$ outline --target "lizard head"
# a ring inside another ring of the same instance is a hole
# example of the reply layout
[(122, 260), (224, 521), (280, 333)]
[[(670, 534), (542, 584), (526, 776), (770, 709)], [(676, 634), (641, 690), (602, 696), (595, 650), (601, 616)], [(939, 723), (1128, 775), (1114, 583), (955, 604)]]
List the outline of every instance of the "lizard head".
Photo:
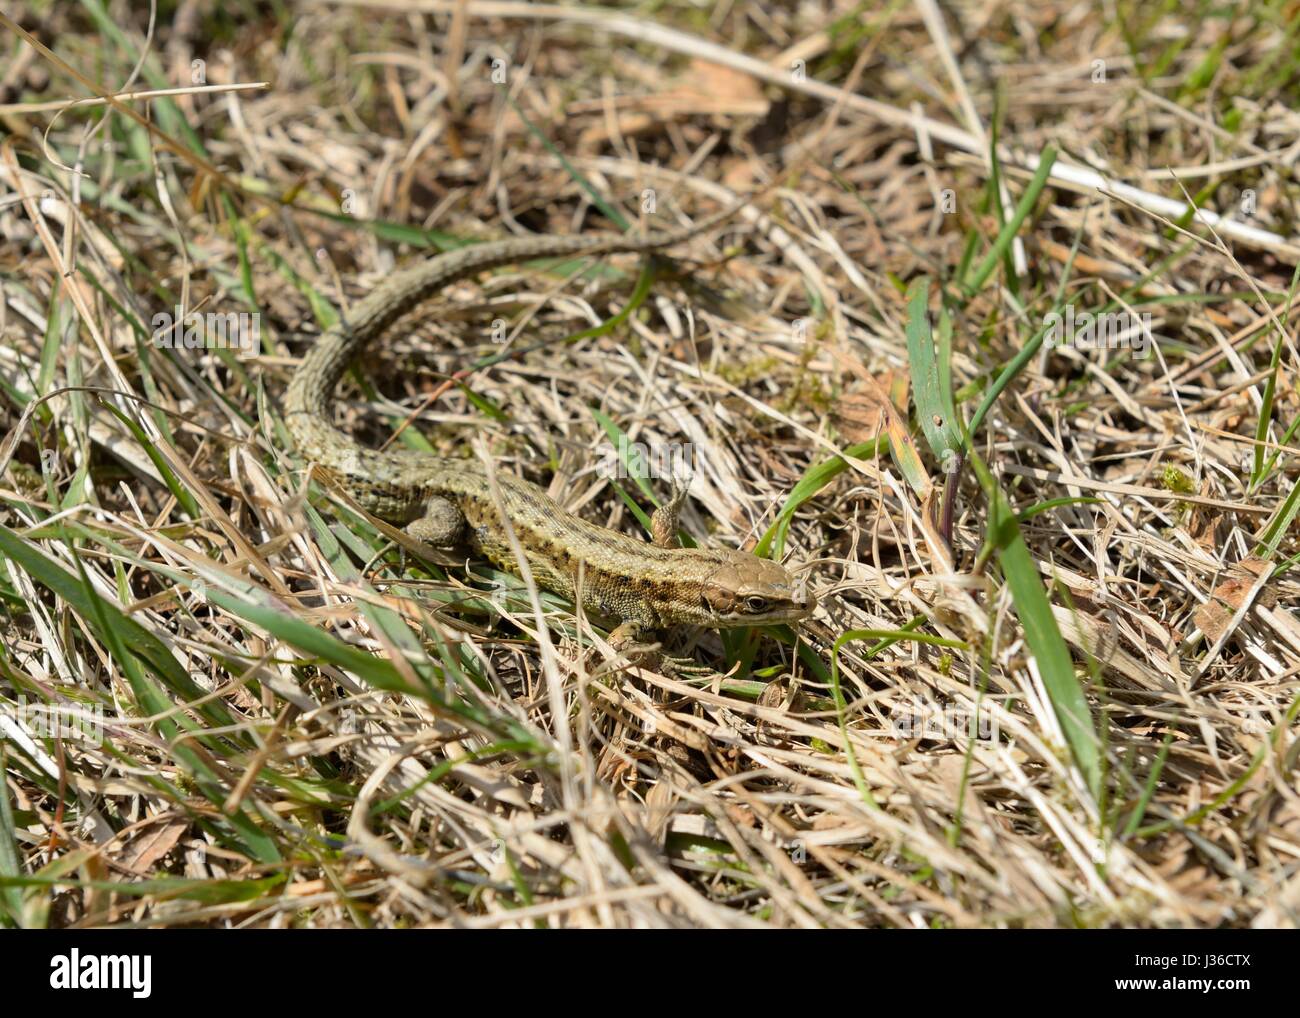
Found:
[(738, 551), (726, 551), (717, 566), (705, 579), (702, 593), (705, 609), (710, 617), (710, 625), (721, 627), (747, 627), (797, 621), (810, 615), (816, 609), (816, 600), (786, 568), (778, 563)]

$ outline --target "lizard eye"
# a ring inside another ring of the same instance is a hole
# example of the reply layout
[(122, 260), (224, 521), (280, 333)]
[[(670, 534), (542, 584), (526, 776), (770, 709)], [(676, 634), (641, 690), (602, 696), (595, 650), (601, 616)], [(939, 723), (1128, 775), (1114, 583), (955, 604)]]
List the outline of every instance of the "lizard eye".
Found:
[(768, 602), (765, 598), (758, 596), (751, 596), (746, 598), (745, 603), (747, 611), (756, 614), (765, 612), (768, 608)]

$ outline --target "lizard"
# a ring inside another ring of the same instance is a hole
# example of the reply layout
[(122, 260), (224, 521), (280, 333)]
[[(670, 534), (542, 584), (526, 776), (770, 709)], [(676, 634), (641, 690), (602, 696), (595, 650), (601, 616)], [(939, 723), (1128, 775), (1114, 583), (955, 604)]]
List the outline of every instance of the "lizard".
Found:
[(333, 425), (332, 394), (351, 361), (397, 322), (452, 284), (495, 267), (545, 258), (652, 252), (677, 245), (728, 219), (748, 203), (747, 198), (682, 229), (633, 236), (536, 235), (483, 242), (446, 251), (395, 272), (363, 298), (310, 348), (292, 377), (283, 400), (284, 421), (299, 454), (371, 514), (401, 527), (420, 544), (442, 549), (465, 544), (503, 570), (520, 572), (501, 515), (503, 509), (538, 586), (581, 603), (589, 613), (620, 622), (610, 635), (616, 649), (677, 625), (729, 628), (795, 622), (813, 613), (817, 602), (782, 564), (734, 549), (677, 547), (677, 520), (688, 491), (681, 484), (651, 518), (652, 542), (596, 525), (564, 510), (539, 487), (512, 474), (498, 475), (499, 500), (486, 473), (462, 461), (412, 450), (377, 450), (366, 447)]

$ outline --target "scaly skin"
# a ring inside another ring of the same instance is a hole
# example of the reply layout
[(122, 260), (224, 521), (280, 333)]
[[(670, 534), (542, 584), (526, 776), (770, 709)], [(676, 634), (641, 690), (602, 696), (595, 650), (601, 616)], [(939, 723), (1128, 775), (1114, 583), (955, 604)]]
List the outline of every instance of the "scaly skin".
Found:
[[(519, 572), (487, 476), (469, 463), (407, 450), (379, 451), (364, 447), (332, 425), (331, 395), (349, 363), (402, 317), (454, 282), (498, 266), (542, 258), (653, 251), (675, 245), (735, 214), (744, 201), (683, 230), (630, 237), (537, 236), (488, 242), (446, 252), (397, 272), (358, 303), (347, 321), (331, 328), (305, 356), (285, 395), (286, 423), (302, 458), (317, 465), (371, 514), (405, 527), (412, 536), (436, 548), (464, 542), (502, 569)], [(620, 620), (619, 641), (633, 640), (641, 633), (686, 624), (719, 628), (792, 622), (810, 615), (816, 604), (782, 565), (734, 550), (675, 548), (676, 517), (685, 491), (654, 514), (654, 544), (592, 524), (564, 510), (538, 487), (510, 474), (496, 477), (503, 507), (539, 587), (577, 600), (579, 588), (587, 612)]]

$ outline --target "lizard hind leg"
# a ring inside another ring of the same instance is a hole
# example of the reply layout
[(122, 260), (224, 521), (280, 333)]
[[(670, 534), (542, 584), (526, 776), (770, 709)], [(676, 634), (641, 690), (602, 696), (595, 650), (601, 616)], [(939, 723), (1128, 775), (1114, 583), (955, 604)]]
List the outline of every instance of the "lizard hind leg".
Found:
[(465, 531), (466, 521), (462, 512), (452, 501), (439, 496), (431, 496), (425, 504), (423, 514), (406, 525), (405, 531), (418, 541), (435, 548), (450, 548), (460, 543)]
[(673, 494), (670, 501), (655, 510), (651, 518), (652, 541), (657, 547), (674, 548), (679, 546), (677, 534), (679, 516), (688, 494), (688, 486), (677, 481), (674, 486)]

